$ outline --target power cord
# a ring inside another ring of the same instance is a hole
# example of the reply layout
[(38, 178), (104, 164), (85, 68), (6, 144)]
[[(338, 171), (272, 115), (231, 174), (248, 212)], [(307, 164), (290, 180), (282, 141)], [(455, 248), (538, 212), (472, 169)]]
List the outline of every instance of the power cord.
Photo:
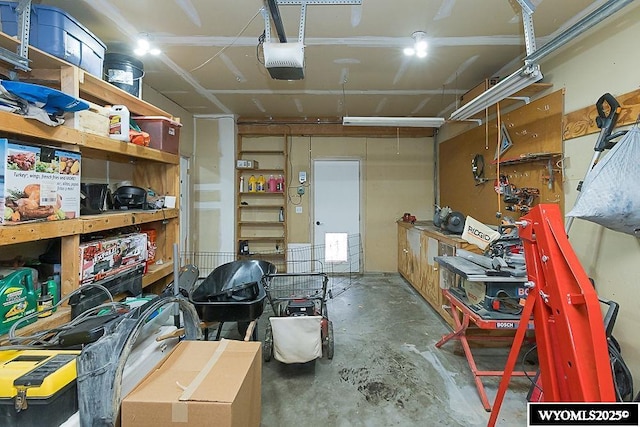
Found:
[(496, 309), (494, 306), (494, 311), (506, 314), (517, 315), (521, 314), (523, 307), (517, 302), (515, 298), (510, 296), (507, 292), (503, 290), (499, 290), (494, 297), (485, 297), (490, 301), (492, 308), (494, 302), (498, 301), (498, 306)]
[(263, 65), (265, 65), (264, 59), (260, 57), (259, 53), (260, 45), (261, 47), (264, 43), (266, 39), (266, 34), (264, 30), (263, 32), (258, 38), (258, 43), (256, 46), (256, 57), (259, 63)]
[(622, 357), (619, 344), (613, 336), (607, 338), (608, 344), (608, 348), (612, 373), (617, 400), (621, 402), (630, 401), (633, 397), (633, 380), (632, 375)]
[(530, 376), (525, 368), (525, 364), (529, 356), (533, 351), (537, 349), (537, 345), (533, 345), (523, 356), (521, 362), (521, 369), (524, 374), (534, 388), (538, 389), (538, 391), (542, 393), (543, 392), (542, 388), (536, 383), (537, 374), (535, 378), (533, 378)]
[(189, 72), (193, 72), (198, 70), (206, 65), (214, 59), (223, 53), (226, 49), (235, 44), (235, 43), (244, 32), (247, 28), (260, 13), (262, 9), (261, 7), (245, 25), (231, 42), (223, 47), (216, 53), (211, 57), (193, 69), (189, 70)]
[[(622, 357), (619, 345), (613, 336), (608, 338), (608, 347), (612, 376), (617, 400), (621, 402), (636, 401), (640, 401), (640, 392), (634, 399), (633, 394), (633, 380), (632, 375)], [(527, 378), (535, 388), (542, 393), (542, 389), (537, 383), (534, 378), (528, 375), (525, 364), (530, 354), (537, 349), (537, 345), (535, 345), (525, 353), (522, 358), (521, 365), (522, 370)]]
[[(109, 308), (111, 312), (116, 312), (121, 309), (128, 308), (128, 305), (114, 301), (111, 292), (104, 286), (97, 284), (85, 284), (64, 297), (56, 304), (42, 311), (33, 313), (20, 319), (14, 323), (8, 333), (8, 341), (13, 345), (2, 348), (13, 348), (17, 349), (26, 348), (33, 348), (35, 345), (41, 348), (54, 346), (58, 344), (57, 338), (60, 332), (63, 332), (75, 326), (82, 321), (89, 317), (93, 317), (103, 309)], [(93, 287), (97, 288), (104, 292), (109, 300), (109, 302), (87, 310), (69, 322), (59, 327), (40, 331), (31, 335), (19, 336), (15, 335), (18, 326), (22, 323), (45, 312), (52, 311), (65, 303), (75, 295)]]

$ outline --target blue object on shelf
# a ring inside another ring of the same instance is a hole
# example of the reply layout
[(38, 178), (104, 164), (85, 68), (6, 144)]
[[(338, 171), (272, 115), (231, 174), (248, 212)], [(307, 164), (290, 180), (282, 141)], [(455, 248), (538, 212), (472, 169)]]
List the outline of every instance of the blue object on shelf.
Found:
[(86, 110), (90, 107), (87, 102), (64, 93), (58, 90), (44, 86), (33, 84), (7, 80), (1, 80), (1, 85), (10, 93), (45, 110), (49, 114), (59, 114), (65, 112), (73, 112)]
[[(104, 58), (106, 49), (106, 45), (85, 27), (64, 11), (55, 7), (40, 5), (32, 5), (29, 44), (50, 54), (73, 64), (102, 79)], [(15, 37), (18, 31), (16, 7), (18, 2), (0, 1), (0, 20), (2, 24), (2, 32)]]

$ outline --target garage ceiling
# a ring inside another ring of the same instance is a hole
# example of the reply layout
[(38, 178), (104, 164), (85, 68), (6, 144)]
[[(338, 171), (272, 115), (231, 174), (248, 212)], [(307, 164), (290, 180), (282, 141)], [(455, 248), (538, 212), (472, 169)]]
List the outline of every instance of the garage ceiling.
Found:
[[(305, 79), (296, 81), (273, 80), (263, 65), (263, 55), (258, 40), (266, 27), (261, 8), (267, 9), (262, 0), (42, 0), (41, 4), (62, 7), (108, 45), (108, 51), (130, 54), (138, 35), (145, 34), (162, 52), (159, 56), (144, 56), (145, 83), (194, 114), (233, 114), (251, 118), (371, 116), (446, 116), (454, 110), (461, 95), (488, 77), (504, 77), (521, 66), (525, 51), (521, 11), (516, 0), (362, 0), (360, 5), (323, 5), (308, 1), (305, 24)], [(538, 47), (586, 14), (605, 2), (601, 0), (532, 0), (536, 8), (533, 18)], [(301, 6), (280, 4), (279, 8), (288, 41), (297, 41)], [(427, 58), (407, 57), (401, 51), (412, 44), (411, 33), (425, 31), (429, 45)], [(278, 41), (272, 24), (272, 41)]]

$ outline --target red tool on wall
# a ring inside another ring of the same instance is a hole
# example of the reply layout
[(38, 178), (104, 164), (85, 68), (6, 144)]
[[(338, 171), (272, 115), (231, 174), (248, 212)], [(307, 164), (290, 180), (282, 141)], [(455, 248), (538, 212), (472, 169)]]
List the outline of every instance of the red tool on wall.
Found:
[[(533, 316), (540, 370), (540, 380), (546, 402), (616, 402), (616, 397), (608, 350), (606, 333), (599, 301), (594, 288), (570, 244), (565, 233), (562, 215), (558, 205), (542, 204), (532, 208), (530, 212), (519, 221), (519, 235), (523, 242), (530, 289), (522, 314), (523, 320)], [(521, 322), (516, 333), (494, 404), (488, 425), (494, 426), (527, 329), (527, 322)]]

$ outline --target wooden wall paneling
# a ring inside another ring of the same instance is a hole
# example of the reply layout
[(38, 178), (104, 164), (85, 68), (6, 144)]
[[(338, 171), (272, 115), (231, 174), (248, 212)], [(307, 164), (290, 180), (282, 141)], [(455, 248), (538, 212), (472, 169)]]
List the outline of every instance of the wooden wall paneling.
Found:
[[(439, 168), (440, 206), (447, 206), (489, 224), (498, 224), (497, 213), (500, 205), (500, 213), (519, 219), (520, 213), (507, 211), (501, 197), (499, 202), (498, 196), (493, 187), (498, 175), (498, 169), (494, 161), (497, 143), (497, 120), (493, 120), (487, 125), (478, 126), (439, 145)], [(519, 160), (523, 156), (539, 153), (552, 153), (557, 155), (550, 160), (553, 171), (553, 180), (551, 188), (548, 187), (548, 159), (505, 164), (500, 164), (500, 174), (506, 175), (511, 183), (519, 187), (532, 187), (540, 189), (540, 194), (535, 203), (560, 203), (563, 209), (562, 173), (557, 165), (562, 152), (562, 125), (564, 92), (560, 90), (532, 102), (502, 116), (502, 121), (505, 125), (513, 144), (503, 155), (501, 161), (512, 159)], [(485, 183), (479, 184), (474, 180), (471, 168), (473, 158), (477, 154), (483, 154), (485, 163)]]
[(153, 162), (147, 162), (142, 160), (138, 160), (133, 172), (134, 185), (146, 188), (150, 188), (160, 194), (178, 195), (179, 191), (179, 165), (161, 164)]
[[(460, 211), (479, 220), (493, 223), (496, 221), (488, 219), (494, 217), (497, 205), (495, 192), (493, 188), (493, 181), (496, 175), (491, 170), (489, 163), (493, 157), (493, 152), (495, 148), (495, 143), (489, 143), (489, 149), (485, 151), (485, 127), (481, 126), (473, 129), (439, 145), (439, 151), (438, 172), (439, 176), (440, 206), (449, 206), (454, 210)], [(476, 185), (471, 169), (474, 156), (478, 153), (484, 155), (486, 164), (484, 176), (490, 181), (482, 185)], [(495, 141), (495, 128), (490, 127), (488, 134), (490, 141)]]
[[(563, 117), (563, 139), (566, 140), (590, 134), (597, 133), (601, 130), (596, 125), (595, 119), (598, 115), (595, 104), (598, 100), (594, 100), (594, 104), (570, 113)], [(622, 107), (617, 123), (618, 126), (630, 125), (636, 122), (640, 116), (640, 89), (615, 97)]]

